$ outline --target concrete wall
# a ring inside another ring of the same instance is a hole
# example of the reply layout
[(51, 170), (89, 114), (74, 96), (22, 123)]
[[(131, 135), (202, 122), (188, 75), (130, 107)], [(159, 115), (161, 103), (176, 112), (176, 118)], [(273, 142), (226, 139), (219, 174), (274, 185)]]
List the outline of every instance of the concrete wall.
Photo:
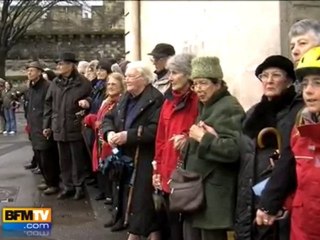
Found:
[[(191, 52), (198, 55), (214, 55), (220, 58), (225, 77), (231, 92), (238, 98), (245, 108), (249, 107), (260, 99), (261, 95), (261, 85), (254, 75), (254, 71), (257, 65), (263, 61), (267, 56), (274, 54), (280, 54), (280, 6), (279, 1), (242, 1), (238, 2), (232, 1), (140, 1), (140, 26), (141, 36), (140, 43), (142, 60), (149, 61), (149, 56), (145, 55), (151, 51), (155, 44), (162, 42), (172, 43), (176, 49), (176, 53), (187, 52)], [(127, 39), (133, 38), (129, 34), (133, 32), (132, 24), (127, 24), (131, 18), (129, 14), (125, 20), (126, 32), (129, 32), (126, 37), (126, 51), (133, 52), (133, 44), (127, 44)], [(126, 1), (125, 14), (130, 12), (130, 7)], [(134, 59), (133, 55), (128, 54), (128, 60)]]

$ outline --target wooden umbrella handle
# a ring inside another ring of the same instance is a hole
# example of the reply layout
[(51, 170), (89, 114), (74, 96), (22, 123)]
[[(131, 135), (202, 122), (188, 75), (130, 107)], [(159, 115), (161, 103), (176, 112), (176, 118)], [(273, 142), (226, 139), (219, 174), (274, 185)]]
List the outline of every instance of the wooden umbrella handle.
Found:
[(259, 133), (257, 137), (257, 144), (259, 148), (264, 148), (265, 146), (263, 142), (263, 136), (267, 133), (272, 133), (276, 136), (277, 142), (277, 147), (279, 151), (281, 150), (282, 142), (281, 134), (280, 133), (276, 128), (272, 127), (266, 127), (268, 128), (263, 128)]

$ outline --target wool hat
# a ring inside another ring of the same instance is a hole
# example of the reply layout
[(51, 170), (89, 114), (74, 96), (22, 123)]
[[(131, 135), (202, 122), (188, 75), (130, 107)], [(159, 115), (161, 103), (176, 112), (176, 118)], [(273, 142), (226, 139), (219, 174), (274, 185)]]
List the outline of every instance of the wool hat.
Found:
[(283, 56), (279, 55), (272, 55), (265, 59), (257, 68), (255, 72), (256, 77), (258, 77), (265, 69), (273, 67), (278, 68), (286, 72), (289, 77), (294, 81), (296, 78), (294, 70), (294, 66), (292, 62), (287, 58)]
[(33, 61), (31, 62), (26, 65), (26, 69), (31, 68), (36, 68), (42, 71), (44, 71), (43, 67), (39, 61)]
[(73, 63), (77, 64), (78, 62), (78, 60), (76, 60), (76, 57), (74, 53), (68, 52), (63, 52), (65, 53), (61, 53), (59, 57), (55, 62), (57, 63), (61, 61), (64, 61)]
[(155, 48), (151, 51), (152, 52), (147, 54), (150, 55), (156, 58), (159, 58), (171, 56), (175, 55), (175, 50), (173, 46), (169, 44), (165, 43), (160, 43), (155, 46)]
[(199, 78), (203, 78), (214, 79), (223, 80), (223, 74), (222, 69), (220, 65), (220, 61), (219, 58), (206, 56), (207, 57), (197, 57), (193, 59), (191, 63), (192, 69), (191, 77), (192, 79)]
[(183, 54), (178, 54), (173, 56), (169, 59), (167, 63), (166, 68), (172, 71), (176, 71), (184, 74), (190, 76), (191, 74), (191, 62), (194, 56), (190, 54), (182, 53)]

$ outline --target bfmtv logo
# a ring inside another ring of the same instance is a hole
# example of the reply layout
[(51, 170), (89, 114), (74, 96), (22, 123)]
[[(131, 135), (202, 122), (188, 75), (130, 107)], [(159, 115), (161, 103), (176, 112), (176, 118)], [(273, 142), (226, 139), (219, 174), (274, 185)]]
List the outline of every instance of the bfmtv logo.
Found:
[(3, 208), (2, 213), (3, 224), (4, 223), (16, 223), (29, 222), (27, 223), (36, 222), (42, 222), (51, 223), (52, 219), (51, 218), (51, 208)]
[(39, 231), (51, 231), (51, 221), (52, 221), (51, 217), (52, 215), (51, 208), (2, 208), (2, 227), (3, 231), (16, 232), (29, 233), (36, 230), (38, 234)]

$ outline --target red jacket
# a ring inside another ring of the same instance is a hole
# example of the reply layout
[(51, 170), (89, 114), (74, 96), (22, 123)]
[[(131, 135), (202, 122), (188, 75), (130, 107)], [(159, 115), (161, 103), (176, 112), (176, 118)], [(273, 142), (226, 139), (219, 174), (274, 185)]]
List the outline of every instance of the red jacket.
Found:
[(295, 193), (292, 205), (291, 240), (320, 240), (320, 233), (319, 229), (320, 225), (320, 124), (301, 125), (297, 128), (293, 129), (291, 140), (291, 146), (295, 156), (296, 161), (297, 183), (297, 189)]
[(198, 113), (198, 99), (195, 93), (190, 91), (185, 94), (181, 95), (173, 93), (173, 99), (166, 99), (162, 107), (160, 115), (157, 129), (156, 142), (156, 146), (155, 159), (157, 163), (157, 168), (155, 172), (156, 173), (160, 174), (161, 180), (162, 189), (166, 192), (170, 192), (168, 184), (172, 171), (176, 168), (179, 156), (179, 152), (173, 148), (173, 142), (168, 140), (175, 135), (180, 134), (184, 134), (188, 135), (189, 130), (192, 124), (194, 124)]
[(112, 110), (115, 105), (117, 101), (113, 101), (109, 102), (104, 101), (101, 106), (97, 114), (88, 114), (84, 119), (84, 124), (88, 127), (92, 128), (95, 132), (95, 139), (93, 147), (92, 156), (92, 168), (95, 173), (98, 169), (99, 159), (103, 159), (111, 155), (111, 148), (108, 144), (108, 143), (103, 140), (102, 135), (100, 128), (100, 127), (105, 115), (110, 111)]

